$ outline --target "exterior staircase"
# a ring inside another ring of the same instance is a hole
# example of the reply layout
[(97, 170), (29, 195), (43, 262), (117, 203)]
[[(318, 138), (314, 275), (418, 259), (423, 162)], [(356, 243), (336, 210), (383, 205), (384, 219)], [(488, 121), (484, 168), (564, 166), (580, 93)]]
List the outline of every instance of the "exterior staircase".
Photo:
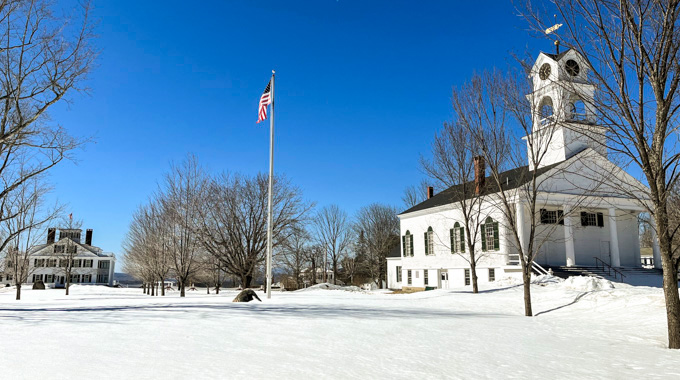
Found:
[(569, 267), (565, 266), (545, 266), (546, 269), (552, 270), (553, 275), (565, 279), (571, 276), (587, 276), (606, 279), (612, 281), (620, 282), (625, 282), (625, 278), (621, 281), (621, 277), (617, 275), (615, 278), (606, 268), (591, 266), (573, 266)]

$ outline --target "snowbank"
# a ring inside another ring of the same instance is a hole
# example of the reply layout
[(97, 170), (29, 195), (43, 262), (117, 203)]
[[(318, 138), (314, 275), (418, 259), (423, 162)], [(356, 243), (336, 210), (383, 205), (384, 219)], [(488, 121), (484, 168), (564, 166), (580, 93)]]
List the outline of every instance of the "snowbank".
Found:
[(323, 284), (318, 284), (302, 289), (298, 290), (298, 292), (302, 291), (319, 290), (340, 290), (352, 292), (363, 292), (359, 287), (355, 286), (344, 286), (336, 285), (328, 283), (321, 283)]
[(566, 290), (585, 291), (596, 291), (601, 290), (614, 289), (615, 287), (611, 281), (601, 278), (581, 276), (576, 277), (570, 277), (565, 280), (560, 284), (561, 288)]

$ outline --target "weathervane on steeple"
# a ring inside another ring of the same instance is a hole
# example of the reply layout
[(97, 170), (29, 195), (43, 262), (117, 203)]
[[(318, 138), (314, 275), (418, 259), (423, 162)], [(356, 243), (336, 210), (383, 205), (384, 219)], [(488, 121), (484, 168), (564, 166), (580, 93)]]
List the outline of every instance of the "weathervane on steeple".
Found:
[[(546, 35), (550, 34), (557, 31), (563, 24), (559, 23), (557, 23), (552, 26), (552, 27), (546, 29), (545, 32)], [(556, 54), (559, 54), (559, 39), (556, 38), (554, 42), (556, 49)], [(554, 15), (554, 16), (556, 20), (556, 15)]]

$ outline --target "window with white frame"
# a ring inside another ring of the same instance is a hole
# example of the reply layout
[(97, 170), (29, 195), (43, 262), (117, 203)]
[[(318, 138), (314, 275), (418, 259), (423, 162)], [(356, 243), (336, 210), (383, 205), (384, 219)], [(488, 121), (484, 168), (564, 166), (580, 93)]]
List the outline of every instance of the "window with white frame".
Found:
[(83, 267), (86, 268), (92, 268), (93, 266), (93, 260), (83, 260)]
[(57, 263), (57, 259), (47, 259), (47, 263), (46, 266), (49, 267), (56, 267)]
[(454, 227), (450, 230), (450, 234), (451, 252), (454, 253), (461, 253), (465, 252), (465, 229), (459, 222), (455, 222)]
[(563, 210), (554, 210), (540, 209), (540, 224), (558, 224), (563, 225), (564, 223)]
[(54, 282), (54, 274), (45, 274), (45, 278), (44, 282), (46, 283), (50, 283)]
[(33, 280), (32, 282), (34, 283), (38, 281), (42, 281), (43, 275), (41, 274), (33, 274)]
[(402, 278), (402, 268), (401, 266), (397, 266), (396, 269), (396, 282), (401, 282)]
[(581, 225), (585, 227), (586, 226), (593, 226), (604, 227), (604, 217), (603, 213), (599, 212), (595, 213), (591, 212), (581, 212)]
[(470, 269), (464, 269), (465, 283), (466, 287), (468, 285), (470, 285)]
[(482, 251), (495, 251), (499, 250), (499, 226), (497, 221), (495, 221), (489, 216), (485, 221), (485, 223), (481, 225), (481, 229)]
[(403, 256), (406, 257), (413, 256), (413, 236), (409, 233), (411, 232), (407, 230), (404, 236), (402, 236), (402, 246)]
[(58, 245), (54, 245), (54, 253), (64, 253), (64, 250), (65, 246), (61, 244), (56, 244)]
[(425, 254), (428, 255), (433, 255), (434, 253), (434, 242), (433, 231), (432, 227), (428, 227), (427, 233), (426, 231), (424, 235), (425, 250)]
[(92, 281), (92, 275), (90, 274), (85, 274), (83, 275), (82, 276), (82, 283), (91, 283)]
[(425, 285), (429, 285), (429, 272), (426, 268), (423, 272), (424, 274), (424, 283)]
[(407, 270), (407, 284), (410, 285), (412, 284), (412, 270)]
[(108, 269), (109, 267), (109, 261), (107, 260), (103, 261), (99, 261), (98, 266), (99, 269)]
[(489, 268), (488, 271), (489, 282), (494, 282), (495, 280), (495, 268)]

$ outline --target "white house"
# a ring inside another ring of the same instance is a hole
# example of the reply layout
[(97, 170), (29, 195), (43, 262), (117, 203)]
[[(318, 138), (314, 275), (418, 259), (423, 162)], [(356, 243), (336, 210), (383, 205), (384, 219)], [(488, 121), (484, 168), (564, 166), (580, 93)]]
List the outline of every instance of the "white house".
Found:
[[(601, 265), (641, 267), (638, 216), (644, 209), (637, 201), (611, 183), (624, 184), (629, 194), (644, 197), (645, 186), (607, 159), (606, 128), (598, 125), (593, 100), (595, 89), (588, 81), (589, 67), (581, 55), (573, 49), (556, 55), (541, 53), (532, 70), (533, 92), (526, 97), (540, 113), (535, 113), (531, 137), (544, 147), (549, 147), (548, 152), (537, 169), (529, 165), (510, 170), (501, 174), (504, 191), (512, 196), (513, 213), (522, 245), (526, 244), (530, 226), (527, 203), (518, 189), (527, 184), (531, 171), (537, 170), (540, 179), (539, 198), (540, 214), (536, 240), (543, 242), (535, 262), (550, 266), (584, 266)], [(476, 179), (467, 183), (468, 188), (481, 188), (463, 196), (460, 184), (434, 195), (428, 188), (428, 199), (400, 214), (401, 256), (387, 258), (389, 288), (418, 287), (450, 288), (470, 284), (470, 266), (464, 251), (467, 247), (461, 241), (465, 234), (462, 214), (458, 205), (462, 196), (469, 198), (483, 195), (476, 251), (481, 257), (477, 265), (477, 274), (480, 284), (508, 276), (521, 276), (517, 246), (506, 228), (508, 220), (498, 205), (499, 187), (486, 174), (484, 160), (477, 158), (475, 164)], [(654, 247), (655, 259), (658, 264), (658, 247)]]
[[(46, 285), (54, 287), (63, 287), (66, 283), (64, 267), (66, 267), (68, 258), (71, 257), (73, 261), (71, 277), (71, 284), (95, 284), (112, 286), (114, 278), (115, 258), (113, 253), (105, 252), (100, 248), (92, 245), (92, 236), (94, 232), (90, 229), (86, 230), (85, 241), (81, 242), (81, 229), (64, 229), (48, 228), (46, 243), (35, 248), (31, 255), (29, 275), (26, 283), (31, 284), (39, 280), (43, 281)], [(9, 273), (0, 274), (0, 285), (14, 285), (14, 280)], [(59, 237), (55, 239), (58, 231)]]

